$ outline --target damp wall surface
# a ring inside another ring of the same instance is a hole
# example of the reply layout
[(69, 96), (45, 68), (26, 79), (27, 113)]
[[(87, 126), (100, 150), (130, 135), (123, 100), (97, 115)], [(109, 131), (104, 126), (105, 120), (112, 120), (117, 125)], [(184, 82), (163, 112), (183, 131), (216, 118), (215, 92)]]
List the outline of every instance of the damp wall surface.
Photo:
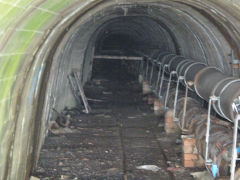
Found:
[(220, 0), (150, 0), (66, 0), (20, 0), (16, 1), (10, 0), (1, 0), (0, 5), (1, 12), (0, 19), (0, 130), (0, 179), (27, 179), (38, 158), (40, 148), (47, 133), (47, 123), (52, 117), (52, 108), (60, 110), (66, 106), (74, 106), (74, 100), (71, 95), (66, 76), (74, 68), (82, 69), (82, 78), (84, 82), (91, 77), (91, 69), (93, 52), (94, 48), (96, 53), (100, 53), (104, 50), (107, 40), (120, 35), (126, 40), (127, 48), (120, 44), (115, 48), (121, 48), (121, 54), (134, 54), (135, 50), (141, 51), (150, 54), (157, 50), (180, 54), (196, 61), (204, 62), (211, 66), (216, 66), (228, 75), (232, 73), (230, 61), (232, 50), (235, 58), (239, 60), (240, 50), (240, 9), (240, 1)]

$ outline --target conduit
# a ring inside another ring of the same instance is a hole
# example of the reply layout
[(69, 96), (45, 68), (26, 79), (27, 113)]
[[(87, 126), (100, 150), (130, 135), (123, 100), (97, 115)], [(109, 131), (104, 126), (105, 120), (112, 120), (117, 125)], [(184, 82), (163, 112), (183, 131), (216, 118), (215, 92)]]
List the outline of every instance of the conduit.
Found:
[[(189, 89), (197, 93), (197, 95), (207, 101), (209, 101), (209, 98), (214, 95), (214, 96), (219, 97), (219, 101), (214, 107), (215, 111), (221, 116), (231, 121), (233, 121), (235, 117), (236, 113), (238, 113), (238, 107), (240, 103), (240, 80), (236, 78), (228, 76), (215, 67), (210, 67), (203, 63), (198, 63), (192, 60), (185, 59), (181, 61), (177, 59), (177, 55), (172, 54), (168, 54), (158, 61), (162, 64), (162, 67), (167, 67), (165, 70), (166, 73), (176, 72), (177, 77), (183, 76), (183, 84), (186, 86), (189, 81), (194, 82), (194, 87), (189, 86)], [(174, 63), (173, 61), (178, 61)]]
[[(155, 74), (153, 77), (159, 76), (164, 90), (160, 97), (156, 89), (156, 85), (148, 84), (152, 88), (160, 101), (159, 107), (164, 108), (164, 103), (168, 109), (171, 110), (175, 108), (175, 118), (179, 120), (179, 127), (183, 128), (185, 134), (194, 134), (196, 139), (197, 148), (200, 155), (206, 160), (211, 160), (211, 164), (206, 164), (206, 167), (211, 171), (213, 176), (229, 176), (230, 172), (229, 170), (231, 166), (233, 142), (233, 125), (229, 122), (225, 122), (217, 117), (211, 116), (211, 123), (209, 143), (207, 148), (206, 139), (207, 124), (208, 114), (207, 110), (203, 108), (202, 103), (198, 99), (202, 99), (208, 101), (211, 96), (219, 97), (219, 102), (212, 104), (217, 114), (233, 122), (235, 116), (238, 112), (239, 99), (240, 93), (240, 83), (239, 79), (228, 76), (215, 67), (210, 67), (203, 63), (193, 62), (195, 61), (177, 55), (165, 53), (161, 53), (158, 59), (154, 59), (162, 66), (156, 66), (156, 63), (150, 63), (155, 69)], [(181, 84), (187, 87), (194, 92), (193, 96), (197, 94), (200, 98), (197, 99), (185, 96), (184, 90), (180, 89), (176, 92), (176, 85), (180, 77)], [(143, 77), (145, 85), (146, 87), (146, 82), (150, 82), (148, 76), (146, 76), (147, 68), (151, 69), (151, 67), (143, 66), (141, 73)], [(170, 76), (172, 72), (175, 72), (175, 78), (171, 80)], [(238, 140), (236, 149), (240, 149), (240, 141)], [(148, 58), (143, 64), (149, 61), (153, 61), (153, 58)], [(187, 86), (190, 82), (194, 82), (192, 87)], [(187, 105), (185, 110), (184, 108), (184, 104), (187, 99)], [(178, 106), (174, 107), (175, 100)], [(206, 158), (206, 148), (208, 151)], [(157, 72), (162, 72), (162, 75)], [(163, 73), (161, 69), (165, 70)], [(239, 173), (235, 175), (238, 177)], [(145, 57), (149, 57), (147, 54)]]

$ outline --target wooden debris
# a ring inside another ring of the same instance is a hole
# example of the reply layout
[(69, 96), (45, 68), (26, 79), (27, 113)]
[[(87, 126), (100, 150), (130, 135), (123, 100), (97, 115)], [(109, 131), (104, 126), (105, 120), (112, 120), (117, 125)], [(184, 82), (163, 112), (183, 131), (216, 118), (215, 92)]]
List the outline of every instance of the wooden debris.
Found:
[(89, 114), (91, 111), (91, 109), (88, 103), (88, 101), (85, 95), (84, 90), (82, 85), (81, 80), (80, 70), (76, 69), (73, 69), (72, 74), (73, 76), (70, 75), (69, 78), (71, 82), (72, 88), (74, 93), (74, 97), (75, 97), (77, 102), (79, 102), (79, 94), (80, 96), (82, 101), (84, 105), (86, 113)]

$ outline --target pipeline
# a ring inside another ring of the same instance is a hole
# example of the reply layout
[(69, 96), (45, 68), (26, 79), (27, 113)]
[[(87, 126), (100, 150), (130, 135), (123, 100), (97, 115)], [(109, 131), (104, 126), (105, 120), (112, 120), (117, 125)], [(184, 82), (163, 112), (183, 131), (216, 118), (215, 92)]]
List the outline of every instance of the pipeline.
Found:
[[(240, 79), (228, 76), (215, 67), (210, 67), (203, 63), (196, 62), (190, 59), (183, 58), (183, 57), (168, 53), (161, 57), (161, 59), (156, 59), (161, 65), (162, 71), (162, 77), (160, 87), (161, 92), (160, 93), (160, 97), (162, 94), (162, 88), (166, 86), (163, 84), (167, 82), (164, 78), (166, 73), (170, 76), (172, 72), (176, 77), (175, 79), (181, 77), (184, 79), (180, 82), (185, 86), (188, 86), (189, 90), (195, 92), (198, 96), (207, 101), (213, 96), (218, 98), (217, 104), (216, 102), (213, 107), (216, 112), (222, 117), (230, 121), (233, 121), (236, 115), (240, 110)], [(149, 81), (151, 84), (152, 78), (152, 74)], [(192, 85), (188, 85), (188, 82), (193, 82)]]
[[(212, 105), (217, 114), (226, 119), (233, 122), (235, 117), (239, 110), (240, 104), (240, 80), (236, 78), (227, 76), (215, 67), (210, 67), (203, 63), (193, 61), (193, 60), (184, 58), (183, 56), (176, 55), (169, 53), (159, 53), (159, 55), (155, 55), (156, 59), (152, 57), (146, 56), (144, 58), (149, 59), (142, 63), (142, 78), (144, 83), (146, 84), (150, 83), (148, 87), (151, 88), (159, 100), (155, 104), (156, 104), (163, 109), (175, 109), (174, 118), (178, 119), (180, 128), (184, 129), (184, 134), (194, 134), (196, 138), (197, 149), (200, 155), (205, 159), (206, 153), (206, 137), (208, 112), (202, 105), (201, 101), (196, 100), (196, 95), (207, 102), (211, 96), (218, 97), (218, 101)], [(212, 169), (213, 176), (229, 176), (232, 156), (233, 136), (233, 130), (232, 123), (223, 121), (220, 119), (211, 115), (211, 123), (208, 158), (212, 160), (212, 164), (205, 166), (211, 171)], [(192, 92), (193, 96), (185, 95), (184, 86)], [(240, 140), (237, 144), (238, 153), (240, 153)], [(240, 176), (240, 172), (238, 169), (237, 172), (236, 177)], [(187, 105), (185, 109), (184, 108), (185, 101)], [(178, 85), (182, 87), (176, 89)], [(175, 108), (175, 100), (177, 105)]]

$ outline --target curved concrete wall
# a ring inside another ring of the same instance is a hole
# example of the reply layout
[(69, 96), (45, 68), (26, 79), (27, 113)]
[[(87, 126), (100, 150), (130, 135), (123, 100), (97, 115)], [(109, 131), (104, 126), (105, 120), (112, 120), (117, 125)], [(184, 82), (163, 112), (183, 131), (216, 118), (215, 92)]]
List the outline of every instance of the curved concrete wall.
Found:
[[(240, 34), (239, 30), (240, 20), (239, 1), (215, 0), (158, 0), (152, 1), (140, 0), (60, 0), (56, 1), (48, 0), (17, 0), (1, 0), (0, 5), (1, 12), (0, 19), (0, 56), (1, 60), (0, 75), (0, 179), (27, 179), (29, 173), (37, 159), (40, 147), (47, 132), (47, 122), (51, 117), (51, 107), (61, 108), (66, 99), (69, 106), (74, 105), (67, 84), (66, 74), (70, 72), (71, 68), (77, 66), (83, 70), (83, 80), (87, 79), (91, 70), (91, 52), (96, 43), (108, 36), (104, 33), (107, 28), (114, 34), (123, 33), (133, 36), (137, 43), (137, 48), (149, 53), (147, 47), (164, 48), (169, 51), (176, 52), (197, 61), (202, 61), (220, 68), (227, 74), (231, 74), (230, 58), (229, 54), (233, 51), (237, 59), (240, 55)], [(116, 26), (121, 24), (121, 28)]]

